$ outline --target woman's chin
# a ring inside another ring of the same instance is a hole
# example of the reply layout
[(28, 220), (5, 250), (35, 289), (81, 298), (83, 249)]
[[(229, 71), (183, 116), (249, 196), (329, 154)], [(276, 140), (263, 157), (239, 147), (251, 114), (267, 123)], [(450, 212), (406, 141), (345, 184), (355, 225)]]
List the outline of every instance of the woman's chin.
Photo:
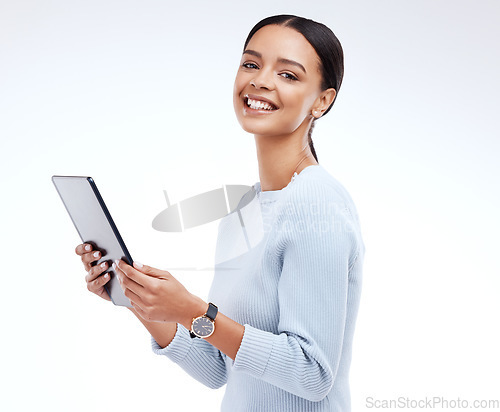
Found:
[(268, 128), (262, 127), (258, 127), (251, 125), (247, 125), (240, 123), (241, 126), (244, 131), (251, 134), (258, 135), (273, 135), (273, 131)]
[(260, 119), (249, 118), (245, 116), (238, 116), (238, 121), (243, 130), (248, 133), (256, 135), (270, 135), (277, 131), (275, 125), (264, 124), (268, 122), (259, 121)]

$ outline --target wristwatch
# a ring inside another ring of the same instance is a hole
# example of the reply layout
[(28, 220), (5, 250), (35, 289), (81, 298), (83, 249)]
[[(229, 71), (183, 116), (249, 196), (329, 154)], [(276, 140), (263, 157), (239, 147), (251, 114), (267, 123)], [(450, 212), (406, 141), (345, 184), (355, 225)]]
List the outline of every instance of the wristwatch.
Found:
[(215, 330), (215, 319), (218, 312), (218, 308), (213, 303), (209, 303), (208, 309), (205, 315), (193, 318), (190, 332), (191, 339), (196, 337), (201, 338), (206, 338), (212, 335)]

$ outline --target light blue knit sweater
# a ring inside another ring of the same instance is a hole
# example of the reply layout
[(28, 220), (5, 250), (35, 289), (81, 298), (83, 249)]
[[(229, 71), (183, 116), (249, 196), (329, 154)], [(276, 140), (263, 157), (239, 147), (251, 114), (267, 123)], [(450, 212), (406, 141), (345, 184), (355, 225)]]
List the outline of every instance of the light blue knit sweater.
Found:
[(307, 167), (282, 190), (261, 192), (260, 183), (256, 183), (240, 202), (239, 209), (220, 220), (216, 252), (215, 276), (208, 297), (222, 313), (245, 326), (243, 340), (234, 361), (203, 339), (191, 339), (186, 328), (179, 324), (175, 337), (166, 348), (162, 348), (152, 339), (153, 351), (171, 359), (197, 380), (212, 388), (227, 384), (221, 410), (229, 412), (248, 411), (350, 411), (349, 371), (354, 330), (360, 298), (364, 249), (356, 209), (348, 193), (320, 164)]

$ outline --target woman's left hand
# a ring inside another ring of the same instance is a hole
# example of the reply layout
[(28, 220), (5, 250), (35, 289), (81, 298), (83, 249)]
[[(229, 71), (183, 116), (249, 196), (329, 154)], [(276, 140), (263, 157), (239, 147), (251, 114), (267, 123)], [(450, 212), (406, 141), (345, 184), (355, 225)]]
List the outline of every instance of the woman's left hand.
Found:
[(147, 321), (172, 322), (180, 323), (190, 328), (192, 318), (204, 314), (208, 305), (200, 298), (192, 294), (176, 279), (168, 272), (134, 262), (134, 268), (121, 260), (117, 261), (113, 265), (125, 295), (131, 302), (133, 307), (141, 317)]

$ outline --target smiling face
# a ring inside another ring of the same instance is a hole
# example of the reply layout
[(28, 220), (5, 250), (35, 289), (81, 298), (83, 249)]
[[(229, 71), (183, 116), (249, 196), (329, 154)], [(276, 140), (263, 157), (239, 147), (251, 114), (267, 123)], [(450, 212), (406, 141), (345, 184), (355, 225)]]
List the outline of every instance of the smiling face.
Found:
[(234, 84), (233, 103), (237, 118), (244, 130), (255, 135), (287, 135), (297, 131), (305, 134), (313, 118), (311, 114), (320, 102), (321, 91), (320, 86), (322, 81), (319, 59), (314, 49), (303, 35), (291, 28), (277, 25), (268, 25), (258, 30), (249, 42), (243, 54)]

